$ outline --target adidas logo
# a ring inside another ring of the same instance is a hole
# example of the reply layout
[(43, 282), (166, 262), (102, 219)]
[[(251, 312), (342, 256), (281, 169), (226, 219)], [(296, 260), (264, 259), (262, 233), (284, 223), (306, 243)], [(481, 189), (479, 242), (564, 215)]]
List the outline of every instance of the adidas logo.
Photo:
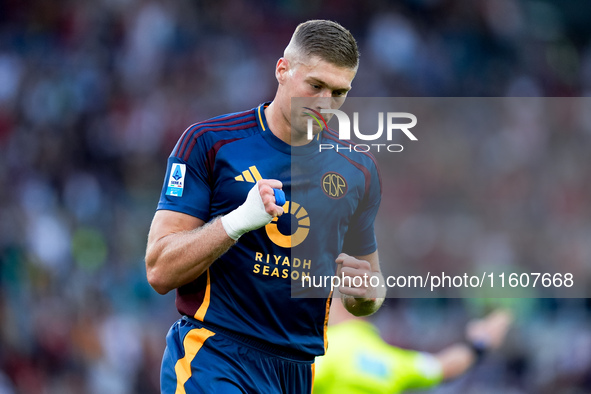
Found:
[(243, 171), (241, 175), (236, 176), (235, 179), (236, 181), (254, 183), (255, 183), (263, 178), (262, 177), (256, 167), (257, 166), (252, 166), (247, 170)]

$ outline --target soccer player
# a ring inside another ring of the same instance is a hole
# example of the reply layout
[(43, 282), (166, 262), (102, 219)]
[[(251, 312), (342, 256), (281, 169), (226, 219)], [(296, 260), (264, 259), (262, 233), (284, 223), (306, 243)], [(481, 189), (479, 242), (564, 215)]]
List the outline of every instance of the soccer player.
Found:
[[(348, 30), (331, 21), (315, 20), (299, 24), (275, 69), (278, 86), (275, 98), (250, 110), (216, 117), (189, 127), (180, 138), (169, 158), (161, 197), (149, 233), (146, 254), (147, 278), (152, 287), (162, 295), (176, 288), (176, 306), (182, 317), (169, 330), (161, 371), (161, 389), (163, 393), (309, 393), (312, 387), (314, 358), (326, 352), (325, 336), (332, 289), (322, 288), (322, 297), (292, 297), (292, 288), (303, 287), (302, 277), (314, 274), (337, 275), (342, 278), (375, 278), (382, 284), (373, 224), (380, 202), (380, 182), (375, 162), (370, 155), (345, 149), (319, 152), (319, 144), (329, 142), (351, 147), (348, 142), (338, 140), (333, 131), (315, 126), (313, 140), (307, 137), (306, 112), (291, 112), (291, 97), (311, 98), (310, 111), (339, 107), (350, 89), (357, 70), (359, 57), (356, 42)], [(371, 314), (379, 308), (385, 295), (385, 287), (344, 280), (340, 287), (343, 302), (348, 310), (359, 316)], [(279, 202), (282, 190), (287, 201)]]
[(314, 386), (314, 394), (346, 393), (351, 394), (372, 393), (396, 394), (404, 391), (431, 388), (446, 380), (455, 378), (463, 374), (479, 361), (486, 353), (499, 347), (503, 342), (512, 321), (512, 315), (504, 310), (497, 310), (482, 319), (472, 320), (466, 327), (466, 341), (453, 344), (434, 354), (402, 349), (390, 345), (383, 341), (376, 327), (364, 319), (355, 319), (336, 302), (332, 306), (330, 325), (328, 332), (329, 348), (326, 355), (317, 359)]

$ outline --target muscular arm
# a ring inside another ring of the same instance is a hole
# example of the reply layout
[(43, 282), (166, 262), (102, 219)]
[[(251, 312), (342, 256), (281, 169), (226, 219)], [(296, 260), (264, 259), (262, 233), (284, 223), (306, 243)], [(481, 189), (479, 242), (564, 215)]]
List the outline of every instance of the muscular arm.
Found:
[(187, 214), (165, 210), (156, 211), (149, 233), (145, 259), (148, 282), (159, 294), (165, 294), (175, 288), (191, 282), (201, 275), (212, 263), (236, 242), (226, 234), (220, 219), (216, 219), (206, 225), (204, 221)]
[(213, 262), (230, 248), (243, 233), (262, 227), (274, 217), (279, 216), (283, 213), (283, 209), (275, 204), (273, 188), (282, 188), (282, 183), (276, 180), (261, 180), (251, 189), (245, 203), (222, 218), (217, 218), (206, 224), (203, 220), (183, 213), (166, 210), (156, 211), (149, 233), (145, 259), (148, 282), (159, 294), (165, 294), (175, 288), (191, 282), (200, 276)]
[[(340, 277), (359, 277), (363, 279), (363, 286), (357, 287), (341, 286), (339, 290), (341, 294), (341, 299), (346, 309), (352, 314), (356, 316), (365, 316), (373, 314), (379, 309), (383, 302), (386, 295), (386, 289), (380, 267), (378, 254), (377, 250), (369, 255), (359, 256), (349, 256), (343, 253), (336, 259), (338, 266), (337, 275)], [(371, 277), (376, 277), (377, 279), (370, 280)], [(371, 286), (372, 283), (378, 286)]]

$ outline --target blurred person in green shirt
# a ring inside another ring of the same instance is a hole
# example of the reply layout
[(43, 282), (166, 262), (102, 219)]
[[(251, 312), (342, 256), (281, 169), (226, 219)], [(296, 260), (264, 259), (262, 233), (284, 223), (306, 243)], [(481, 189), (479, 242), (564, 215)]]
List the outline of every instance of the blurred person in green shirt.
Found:
[(484, 318), (470, 321), (466, 327), (466, 341), (453, 344), (434, 354), (398, 348), (390, 345), (382, 339), (376, 327), (367, 320), (351, 316), (338, 301), (333, 302), (328, 333), (329, 347), (325, 356), (317, 357), (315, 365), (314, 394), (341, 393), (349, 394), (366, 393), (383, 393), (394, 394), (413, 389), (423, 389), (436, 386), (442, 382), (462, 375), (474, 365), (489, 351), (497, 349), (503, 342), (512, 321), (512, 315), (504, 310), (496, 310)]

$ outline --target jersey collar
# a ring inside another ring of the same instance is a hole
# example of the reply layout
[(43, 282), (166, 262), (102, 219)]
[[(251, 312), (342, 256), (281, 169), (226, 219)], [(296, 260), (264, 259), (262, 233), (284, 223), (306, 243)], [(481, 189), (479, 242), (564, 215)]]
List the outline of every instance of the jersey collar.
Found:
[(255, 116), (263, 138), (274, 148), (284, 153), (292, 155), (310, 155), (319, 151), (319, 142), (320, 138), (315, 138), (307, 144), (302, 146), (292, 146), (286, 143), (273, 134), (268, 125), (264, 110), (271, 102), (265, 102), (257, 107), (255, 110)]

